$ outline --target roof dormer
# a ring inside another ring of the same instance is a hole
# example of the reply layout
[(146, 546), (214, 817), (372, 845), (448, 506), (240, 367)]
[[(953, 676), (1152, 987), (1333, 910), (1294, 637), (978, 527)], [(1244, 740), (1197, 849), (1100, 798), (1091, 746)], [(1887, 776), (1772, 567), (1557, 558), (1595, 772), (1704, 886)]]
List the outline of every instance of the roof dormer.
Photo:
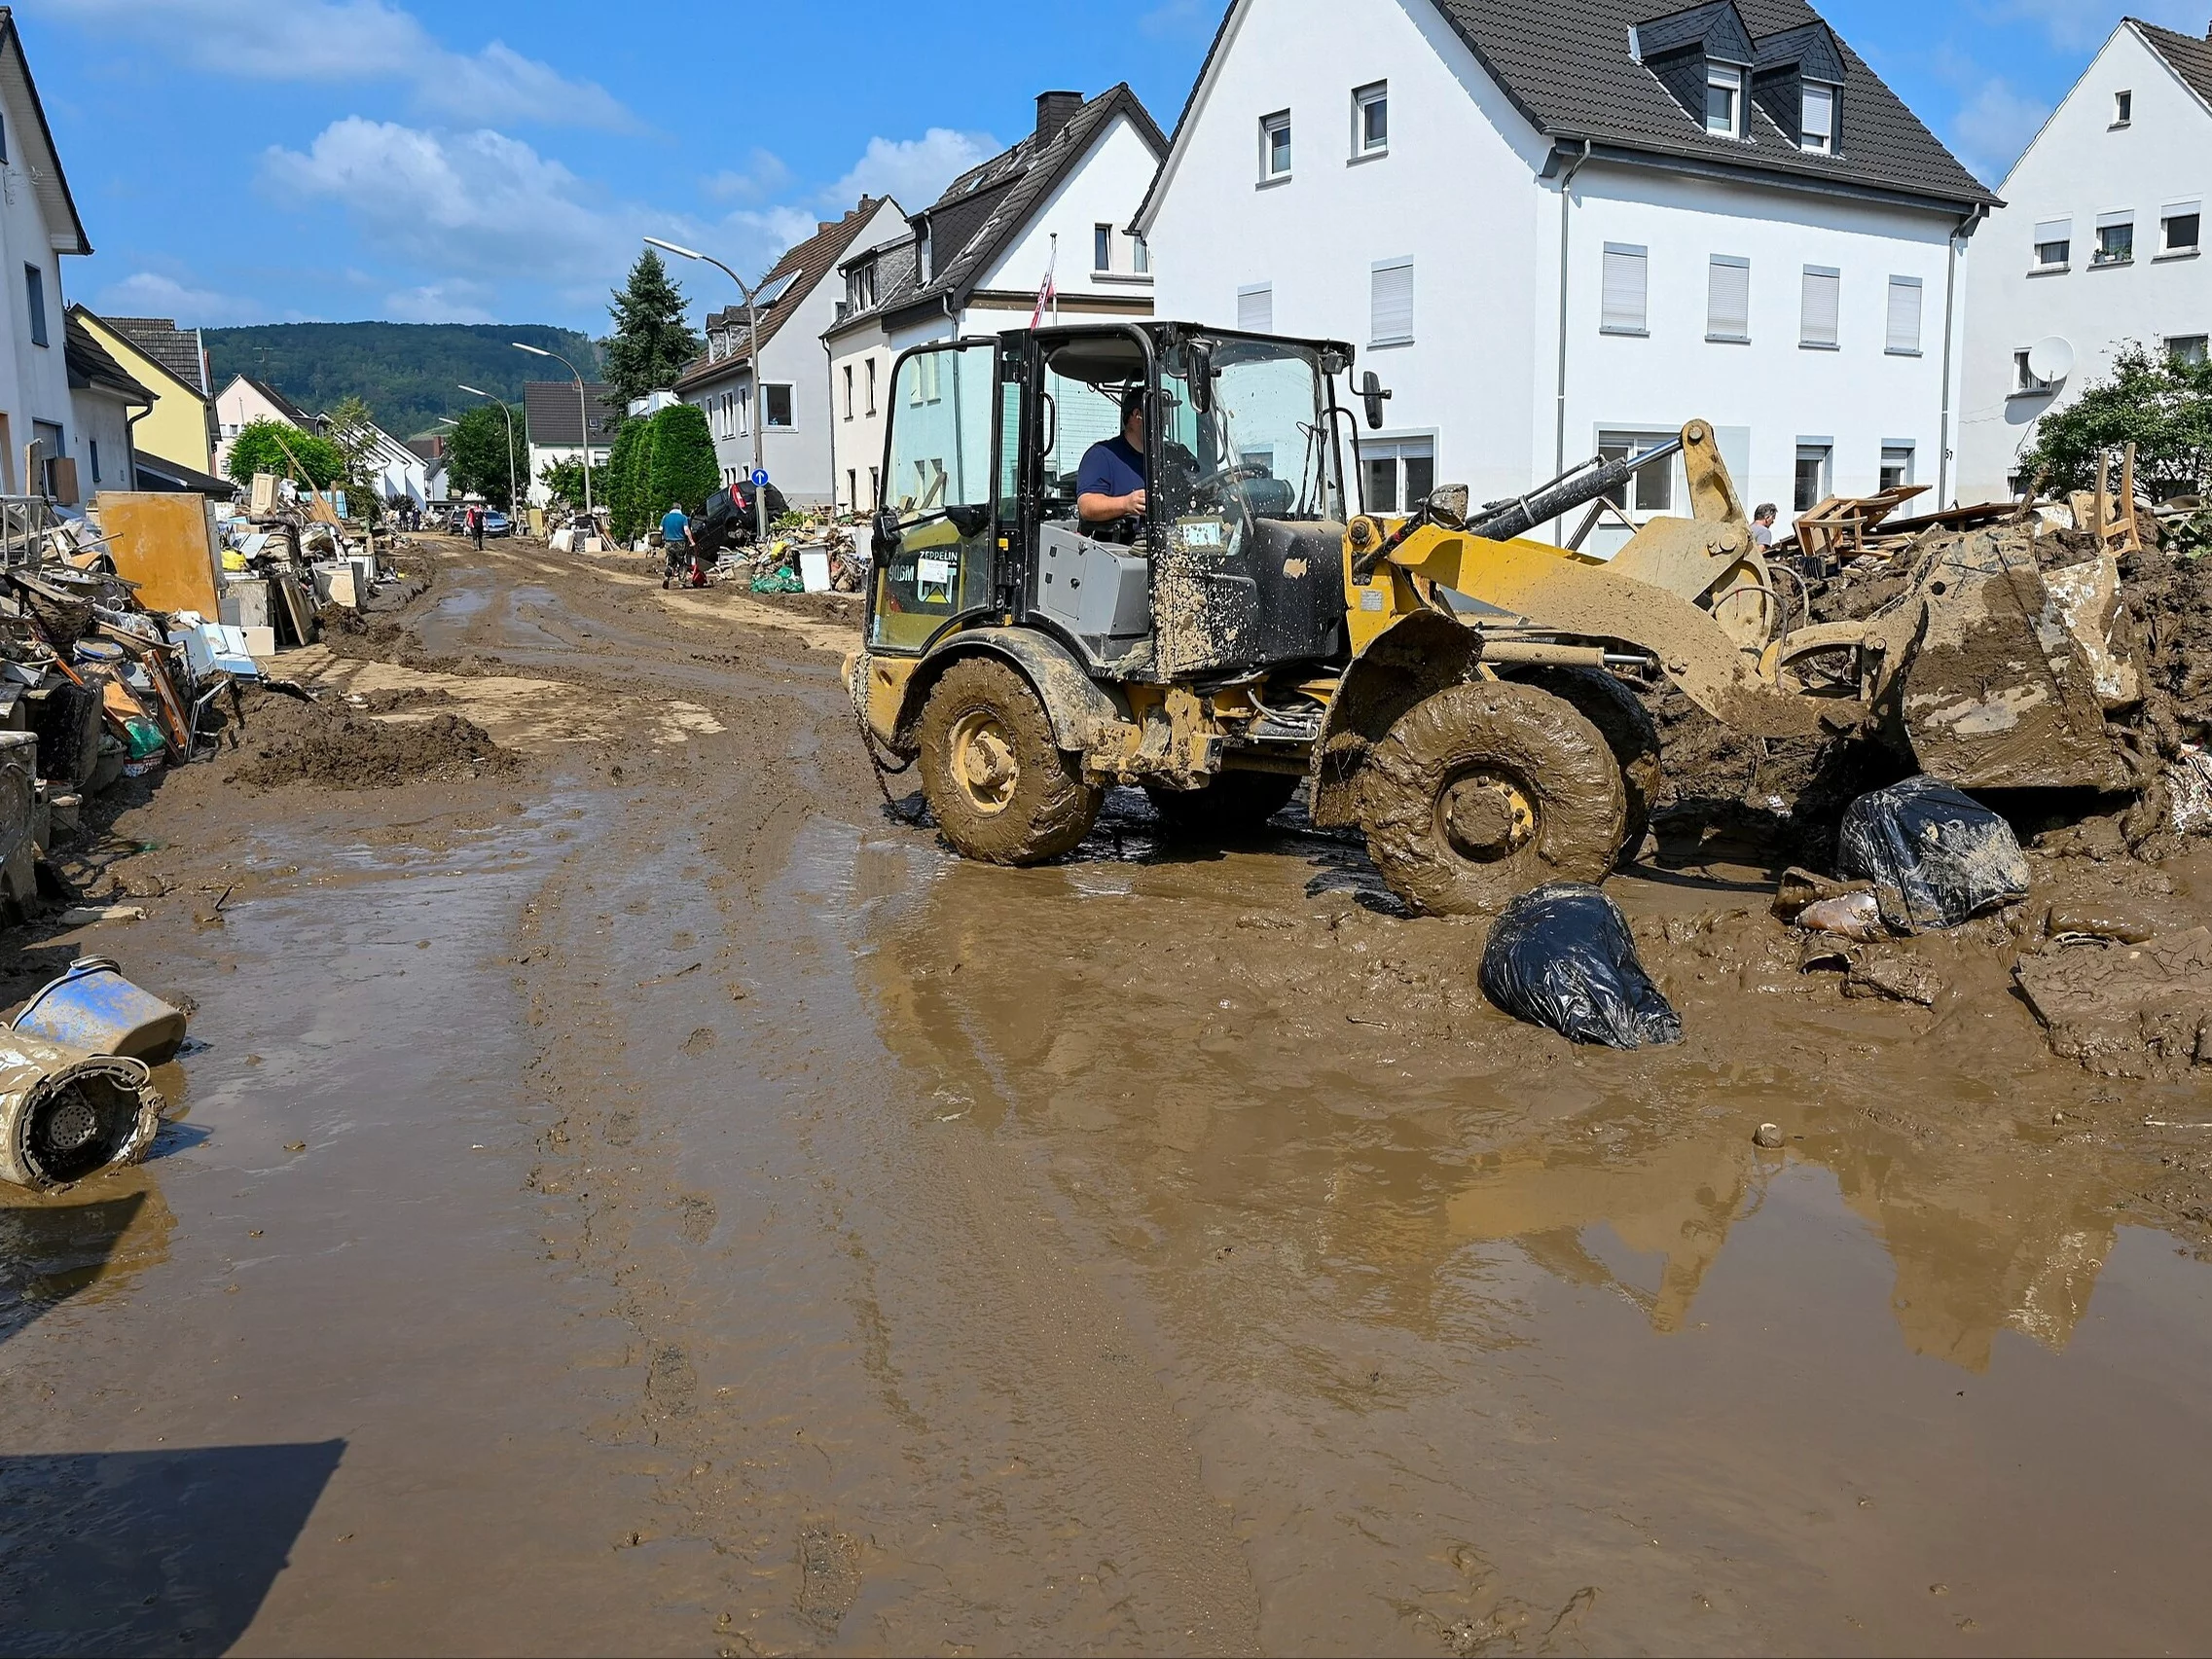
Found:
[(1753, 87), (1754, 102), (1797, 148), (1809, 154), (1833, 155), (1842, 149), (1842, 89), (1845, 73), (1841, 49), (1829, 25), (1816, 21), (1757, 40)]
[(1738, 140), (1748, 139), (1756, 54), (1752, 38), (1731, 0), (1710, 0), (1703, 4), (1654, 18), (1631, 27), (1631, 51), (1691, 119), (1713, 136)]

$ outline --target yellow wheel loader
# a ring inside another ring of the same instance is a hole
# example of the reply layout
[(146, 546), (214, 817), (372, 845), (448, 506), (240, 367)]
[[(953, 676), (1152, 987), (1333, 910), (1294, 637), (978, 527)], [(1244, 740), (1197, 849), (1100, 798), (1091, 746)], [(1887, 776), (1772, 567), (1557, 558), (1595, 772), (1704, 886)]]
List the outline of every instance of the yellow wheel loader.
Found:
[[(1599, 880), (1641, 841), (1660, 769), (1654, 726), (1624, 679), (1671, 681), (1708, 713), (1744, 732), (1784, 739), (1859, 732), (1900, 719), (1913, 657), (1944, 617), (1970, 667), (1944, 689), (1912, 685), (1922, 730), (1970, 757), (1993, 728), (2013, 751), (2054, 720), (2080, 741), (2046, 781), (2123, 787), (2127, 775), (2072, 647), (2033, 627), (2037, 580), (2001, 548), (1979, 569), (1921, 582), (1910, 614), (1806, 631), (1804, 609), (1756, 543), (1708, 426), (1692, 420), (1664, 451), (1580, 466), (1525, 497), (1470, 508), (1465, 488), (1435, 488), (1407, 515), (1368, 513), (1345, 491), (1344, 428), (1359, 422), (1336, 389), (1353, 363), (1347, 344), (1149, 322), (1019, 331), (915, 347), (895, 364), (861, 649), (845, 666), (848, 687), (878, 764), (914, 765), (942, 834), (964, 856), (1012, 865), (1051, 859), (1084, 839), (1111, 783), (1143, 786), (1171, 834), (1231, 834), (1264, 822), (1308, 778), (1315, 825), (1360, 829), (1388, 885), (1408, 903), (1438, 914), (1484, 914), (1549, 879)], [(1605, 497), (1679, 450), (1692, 514), (1648, 522), (1608, 559), (1525, 538), (1531, 528)], [(1142, 397), (1149, 488), (1142, 516), (1104, 524), (1080, 517), (1075, 479), (1087, 447), (1119, 434), (1129, 396)], [(1376, 427), (1387, 393), (1369, 372), (1355, 398)]]

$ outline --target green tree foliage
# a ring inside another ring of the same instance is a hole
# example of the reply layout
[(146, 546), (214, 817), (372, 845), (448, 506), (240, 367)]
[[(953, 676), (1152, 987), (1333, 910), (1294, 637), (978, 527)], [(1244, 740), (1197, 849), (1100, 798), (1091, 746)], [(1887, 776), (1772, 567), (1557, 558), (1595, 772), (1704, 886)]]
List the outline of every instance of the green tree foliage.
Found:
[(348, 475), (348, 460), (338, 447), (323, 438), (273, 419), (260, 419), (245, 424), (233, 443), (227, 462), (227, 475), (239, 484), (249, 484), (255, 473), (268, 472), (321, 490), (344, 485)]
[(705, 412), (694, 405), (679, 403), (656, 412), (648, 420), (652, 430), (642, 507), (655, 518), (665, 514), (671, 503), (680, 505), (688, 515), (698, 514), (706, 499), (720, 485), (720, 471)]
[[(540, 470), (539, 479), (546, 487), (556, 505), (580, 510), (585, 502), (585, 484), (582, 463), (577, 460), (548, 461)], [(604, 502), (608, 468), (604, 463), (593, 468), (591, 474), (591, 487), (595, 506)]]
[[(2212, 363), (2184, 363), (2169, 357), (2154, 357), (2137, 344), (2122, 349), (2109, 375), (2088, 384), (2075, 402), (2041, 418), (2035, 446), (2021, 456), (2021, 471), (2031, 479), (2042, 472), (2048, 490), (2093, 489), (2099, 454), (2116, 455), (2130, 441), (2136, 446), (2136, 486), (2155, 500), (2212, 492)], [(2108, 482), (2117, 488), (2117, 473)]]
[(578, 332), (540, 325), (411, 324), (361, 322), (282, 324), (203, 330), (218, 392), (236, 373), (270, 381), (306, 411), (329, 410), (348, 395), (361, 397), (384, 430), (402, 438), (425, 434), (466, 400), (455, 388), (461, 382), (518, 403), (526, 380), (568, 378), (559, 366), (514, 349), (515, 341), (536, 345), (566, 357), (589, 380), (599, 375), (596, 345)]
[(687, 324), (685, 296), (670, 276), (656, 250), (644, 249), (631, 270), (626, 288), (613, 293), (610, 310), (615, 326), (613, 336), (604, 343), (605, 378), (619, 403), (626, 404), (652, 391), (671, 387), (684, 366), (701, 353), (701, 342)]
[(502, 509), (511, 510), (510, 481), (522, 488), (530, 478), (523, 409), (516, 405), (503, 416), (500, 406), (480, 402), (465, 410), (449, 433), (447, 458), (452, 490), (463, 493), (475, 492)]
[(342, 486), (346, 493), (349, 512), (374, 523), (385, 516), (381, 464), (376, 452), (379, 446), (379, 430), (365, 402), (358, 397), (346, 397), (327, 414), (324, 434), (344, 457), (345, 468)]
[(634, 541), (646, 530), (644, 494), (652, 427), (648, 419), (628, 419), (619, 427), (607, 463), (607, 502), (612, 535), (620, 542)]

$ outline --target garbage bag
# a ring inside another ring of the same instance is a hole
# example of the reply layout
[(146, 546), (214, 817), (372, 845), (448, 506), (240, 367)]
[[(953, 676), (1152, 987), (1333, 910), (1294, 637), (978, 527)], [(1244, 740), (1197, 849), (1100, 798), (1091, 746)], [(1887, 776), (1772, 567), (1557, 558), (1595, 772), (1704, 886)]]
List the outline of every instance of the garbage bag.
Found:
[(749, 586), (753, 594), (782, 594), (804, 592), (804, 581), (795, 569), (779, 566), (770, 568), (752, 577)]
[(1883, 922), (1902, 933), (1955, 926), (1979, 914), (2027, 896), (2031, 871), (2015, 837), (2005, 819), (1955, 788), (1923, 774), (1860, 797), (1845, 811), (1840, 829), (1838, 862), (1844, 873), (1872, 880)]
[(1548, 1027), (1576, 1041), (1623, 1048), (1669, 1044), (1682, 1039), (1681, 1019), (1642, 968), (1628, 925), (1615, 905), (1596, 885), (1555, 882), (1521, 895), (1507, 905), (1493, 930), (1480, 965), (1479, 984), (1492, 1002), (1514, 1017)]

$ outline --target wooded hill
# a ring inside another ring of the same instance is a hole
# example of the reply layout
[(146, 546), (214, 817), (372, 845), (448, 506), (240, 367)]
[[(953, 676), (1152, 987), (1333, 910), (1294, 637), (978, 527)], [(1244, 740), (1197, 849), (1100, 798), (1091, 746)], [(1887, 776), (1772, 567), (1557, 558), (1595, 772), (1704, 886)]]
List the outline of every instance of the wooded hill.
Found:
[(412, 324), (367, 321), (351, 323), (292, 323), (203, 330), (217, 391), (237, 373), (268, 381), (309, 415), (326, 411), (350, 394), (363, 398), (383, 429), (403, 439), (432, 431), (439, 415), (458, 415), (473, 400), (457, 388), (463, 382), (519, 404), (525, 380), (567, 379), (560, 364), (514, 349), (517, 341), (561, 353), (590, 379), (598, 377), (598, 348), (576, 331), (538, 325)]

